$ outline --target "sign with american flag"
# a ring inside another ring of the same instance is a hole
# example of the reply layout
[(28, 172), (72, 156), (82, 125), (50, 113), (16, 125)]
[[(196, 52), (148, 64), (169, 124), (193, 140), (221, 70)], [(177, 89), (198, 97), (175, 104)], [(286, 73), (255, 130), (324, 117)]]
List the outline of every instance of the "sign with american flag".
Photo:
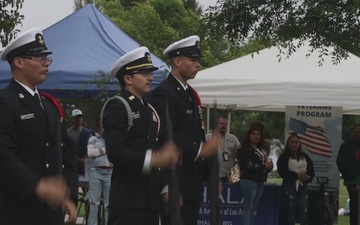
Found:
[(285, 142), (287, 139), (289, 134), (296, 133), (299, 138), (302, 145), (302, 151), (310, 157), (314, 166), (315, 177), (309, 185), (318, 188), (319, 186), (317, 179), (326, 177), (329, 180), (325, 187), (332, 190), (337, 189), (338, 191), (340, 181), (339, 172), (336, 165), (336, 160), (341, 143), (342, 125), (342, 108), (334, 106), (286, 106), (285, 122)]
[(332, 149), (327, 136), (323, 128), (319, 126), (317, 126), (311, 125), (291, 117), (290, 116), (289, 123), (289, 133), (297, 133), (297, 134), (300, 139), (303, 146), (307, 148), (310, 153), (329, 158), (331, 158), (332, 154)]

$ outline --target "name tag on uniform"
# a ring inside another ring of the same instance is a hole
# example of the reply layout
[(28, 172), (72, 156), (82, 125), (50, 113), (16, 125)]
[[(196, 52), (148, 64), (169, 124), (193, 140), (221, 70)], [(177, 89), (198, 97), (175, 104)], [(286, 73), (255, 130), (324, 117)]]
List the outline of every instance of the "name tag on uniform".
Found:
[(25, 120), (35, 118), (35, 116), (32, 112), (31, 114), (27, 114), (23, 115), (20, 116), (21, 120)]
[(142, 117), (141, 116), (139, 112), (133, 112), (132, 115), (133, 119), (137, 119)]
[(191, 114), (189, 115), (193, 114), (193, 110), (186, 110), (186, 114)]

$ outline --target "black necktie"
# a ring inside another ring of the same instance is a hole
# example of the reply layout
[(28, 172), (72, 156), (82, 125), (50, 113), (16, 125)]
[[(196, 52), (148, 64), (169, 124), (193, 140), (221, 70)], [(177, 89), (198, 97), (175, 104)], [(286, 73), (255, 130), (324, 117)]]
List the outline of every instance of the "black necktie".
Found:
[(189, 97), (190, 102), (192, 102), (191, 93), (191, 91), (188, 87), (185, 91)]
[(36, 93), (35, 92), (34, 97), (35, 101), (40, 105), (42, 109), (44, 109), (42, 103), (38, 94)]

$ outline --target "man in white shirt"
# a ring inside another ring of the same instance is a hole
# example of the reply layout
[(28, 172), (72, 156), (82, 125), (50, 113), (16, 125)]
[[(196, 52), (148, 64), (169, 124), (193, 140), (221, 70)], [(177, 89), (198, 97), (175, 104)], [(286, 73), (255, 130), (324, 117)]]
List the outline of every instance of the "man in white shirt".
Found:
[[(240, 147), (240, 143), (238, 139), (235, 135), (228, 133), (227, 132), (227, 128), (228, 122), (227, 117), (221, 115), (218, 119), (217, 127), (221, 133), (222, 139), (220, 143), (218, 151), (219, 169), (219, 177), (223, 183), (228, 183), (228, 179), (227, 176), (230, 172), (230, 170), (237, 162), (237, 151)], [(206, 140), (210, 140), (212, 136), (212, 134), (210, 133), (206, 135)]]

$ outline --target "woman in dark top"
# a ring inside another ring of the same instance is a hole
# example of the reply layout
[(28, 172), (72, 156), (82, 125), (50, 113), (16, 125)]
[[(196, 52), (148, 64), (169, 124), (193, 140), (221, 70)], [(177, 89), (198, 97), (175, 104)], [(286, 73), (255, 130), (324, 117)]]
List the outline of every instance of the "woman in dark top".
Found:
[(287, 207), (289, 211), (288, 216), (288, 225), (294, 225), (295, 223), (296, 210), (298, 210), (300, 217), (300, 225), (307, 225), (308, 223), (307, 215), (308, 201), (308, 189), (307, 184), (312, 180), (315, 175), (314, 172), (313, 163), (309, 156), (306, 153), (302, 152), (302, 146), (299, 138), (296, 133), (292, 133), (287, 139), (284, 152), (280, 155), (277, 162), (277, 166), (278, 172), (283, 181), (282, 185), (286, 195)]
[(260, 199), (264, 188), (264, 181), (266, 172), (272, 171), (273, 166), (272, 162), (267, 162), (266, 153), (262, 150), (262, 146), (264, 142), (264, 137), (262, 131), (259, 127), (250, 127), (242, 143), (242, 147), (238, 150), (238, 160), (242, 173), (240, 182), (243, 194), (244, 201), (243, 206), (243, 214), (242, 212), (243, 225), (253, 225), (254, 223), (255, 210)]

